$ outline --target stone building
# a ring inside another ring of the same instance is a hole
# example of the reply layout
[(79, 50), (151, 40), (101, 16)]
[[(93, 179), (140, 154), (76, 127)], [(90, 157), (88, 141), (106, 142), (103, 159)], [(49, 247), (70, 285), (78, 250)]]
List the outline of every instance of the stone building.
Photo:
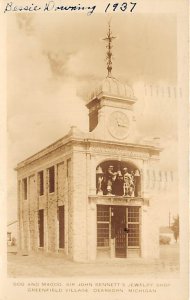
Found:
[[(92, 94), (87, 106), (89, 110), (89, 133), (81, 132), (78, 128), (72, 127), (67, 135), (41, 151), (23, 161), (17, 165), (18, 179), (18, 213), (20, 250), (25, 251), (62, 252), (75, 261), (91, 261), (103, 256), (109, 258), (121, 257), (125, 258), (132, 257), (158, 257), (158, 251), (159, 235), (152, 208), (154, 201), (154, 196), (150, 186), (146, 184), (147, 170), (152, 169), (156, 170), (159, 159), (160, 150), (157, 139), (145, 141), (135, 134), (135, 121), (132, 108), (137, 100), (134, 96), (132, 89), (111, 77), (107, 77), (102, 83)], [(125, 177), (129, 180), (124, 182)]]
[(108, 76), (92, 94), (87, 105), (89, 112), (89, 133), (81, 132), (77, 127), (72, 127), (66, 136), (17, 165), (18, 179), (18, 204), (19, 238), (20, 250), (24, 252), (37, 251), (56, 253), (60, 252), (75, 261), (92, 261), (102, 257), (108, 259), (137, 257), (148, 258), (159, 257), (159, 232), (154, 213), (154, 189), (151, 189), (150, 179), (148, 174), (149, 170), (157, 170), (159, 159), (160, 150), (157, 139), (146, 140), (136, 134), (134, 113), (133, 109), (136, 101), (132, 88), (112, 77), (111, 49), (112, 38), (109, 31), (107, 38), (109, 49), (107, 59)]

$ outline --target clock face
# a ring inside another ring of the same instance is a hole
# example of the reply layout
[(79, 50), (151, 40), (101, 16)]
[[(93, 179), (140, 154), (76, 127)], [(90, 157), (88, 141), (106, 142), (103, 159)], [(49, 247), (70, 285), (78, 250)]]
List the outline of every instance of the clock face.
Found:
[(112, 136), (119, 139), (123, 139), (127, 137), (129, 130), (129, 120), (126, 114), (122, 112), (118, 111), (114, 111), (116, 112), (111, 113), (108, 120), (108, 129)]

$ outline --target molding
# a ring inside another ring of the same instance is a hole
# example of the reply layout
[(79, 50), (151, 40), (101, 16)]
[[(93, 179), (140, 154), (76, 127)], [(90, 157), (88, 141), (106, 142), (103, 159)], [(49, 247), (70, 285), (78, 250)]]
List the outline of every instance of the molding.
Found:
[(88, 198), (90, 203), (101, 204), (106, 205), (104, 204), (111, 205), (115, 205), (134, 206), (149, 206), (149, 199), (145, 198), (137, 197), (133, 197), (115, 196), (110, 196), (104, 195), (106, 196), (94, 195), (95, 196), (91, 195)]
[[(27, 166), (42, 158), (44, 158), (51, 154), (56, 150), (58, 150), (64, 154), (69, 151), (71, 151), (76, 143), (82, 146), (86, 145), (85, 146), (85, 151), (92, 151), (100, 153), (102, 152), (107, 153), (112, 153), (113, 155), (113, 150), (121, 155), (129, 156), (135, 158), (149, 158), (153, 157), (155, 159), (162, 149), (158, 147), (151, 145), (147, 145), (135, 144), (118, 141), (103, 140), (99, 139), (93, 138), (93, 132), (84, 133), (79, 131), (71, 135), (67, 135), (61, 139), (60, 139), (49, 146), (40, 151), (19, 163), (15, 169), (17, 171), (22, 168)], [(144, 152), (144, 155), (137, 152)], [(131, 148), (131, 151), (128, 149)]]

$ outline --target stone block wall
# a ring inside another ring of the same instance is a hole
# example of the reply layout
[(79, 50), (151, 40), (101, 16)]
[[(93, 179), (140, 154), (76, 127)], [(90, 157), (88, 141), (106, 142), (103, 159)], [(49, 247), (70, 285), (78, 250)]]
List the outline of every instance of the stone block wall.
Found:
[[(72, 195), (73, 195), (73, 184), (72, 180), (73, 174), (73, 166), (72, 168), (73, 163), (73, 159), (72, 157), (68, 159), (67, 158), (66, 165), (67, 163), (66, 172), (66, 190), (67, 192), (65, 194), (67, 198), (66, 205), (67, 211), (65, 210), (66, 213), (65, 214), (66, 219), (65, 222), (65, 226), (66, 232), (68, 232), (66, 236), (68, 236), (67, 245), (68, 243), (68, 254), (70, 258), (73, 258), (73, 230), (74, 232), (73, 225), (73, 209), (74, 211)], [(66, 224), (66, 220), (68, 221)]]
[(38, 245), (38, 206), (37, 191), (36, 186), (37, 182), (37, 178), (36, 174), (33, 175), (28, 177), (28, 200), (24, 200), (24, 201), (28, 201), (28, 217), (29, 227), (30, 249), (31, 251), (35, 251), (37, 249)]
[[(64, 218), (65, 226), (65, 243), (64, 252), (72, 257), (73, 256), (72, 249), (72, 235), (73, 230), (72, 225), (73, 212), (72, 205), (72, 178), (71, 151), (69, 155), (63, 151), (59, 156), (55, 151), (54, 155), (43, 157), (35, 163), (29, 164), (18, 171), (18, 201), (19, 237), (19, 244), (20, 250), (25, 252), (32, 251), (59, 252), (59, 231), (58, 206), (64, 205), (64, 210), (65, 214)], [(39, 210), (44, 210), (44, 247), (40, 249), (39, 246)], [(48, 169), (52, 166), (54, 166), (55, 181), (54, 186), (54, 192), (50, 193), (49, 190), (49, 174)], [(39, 185), (38, 174), (40, 171), (44, 171), (44, 195), (39, 195)], [(24, 199), (23, 194), (23, 179), (27, 177), (27, 199)]]
[(155, 215), (151, 207), (142, 207), (141, 222), (141, 257), (144, 258), (151, 258), (149, 259), (159, 258), (159, 229), (157, 221), (155, 217)]
[(76, 261), (87, 261), (87, 234), (88, 226), (87, 222), (88, 194), (88, 189), (87, 189), (89, 177), (87, 175), (89, 156), (84, 152), (75, 151), (73, 154), (72, 169), (73, 167), (73, 226), (73, 259)]

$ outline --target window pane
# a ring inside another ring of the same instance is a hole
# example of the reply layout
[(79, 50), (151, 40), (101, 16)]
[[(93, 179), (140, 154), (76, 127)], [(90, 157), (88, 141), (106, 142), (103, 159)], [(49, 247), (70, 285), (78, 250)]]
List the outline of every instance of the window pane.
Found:
[(97, 205), (97, 221), (99, 222), (103, 221), (104, 222), (109, 222), (109, 206), (105, 205)]
[(139, 207), (128, 207), (128, 222), (139, 222)]
[(105, 205), (97, 205), (97, 242), (97, 246), (100, 247), (108, 247), (109, 245), (109, 223), (110, 219), (109, 214), (109, 206)]
[(128, 246), (139, 246), (139, 224), (128, 224), (128, 230), (129, 228), (128, 237)]
[(109, 223), (98, 223), (97, 226), (97, 246), (100, 247), (104, 247), (109, 246)]

